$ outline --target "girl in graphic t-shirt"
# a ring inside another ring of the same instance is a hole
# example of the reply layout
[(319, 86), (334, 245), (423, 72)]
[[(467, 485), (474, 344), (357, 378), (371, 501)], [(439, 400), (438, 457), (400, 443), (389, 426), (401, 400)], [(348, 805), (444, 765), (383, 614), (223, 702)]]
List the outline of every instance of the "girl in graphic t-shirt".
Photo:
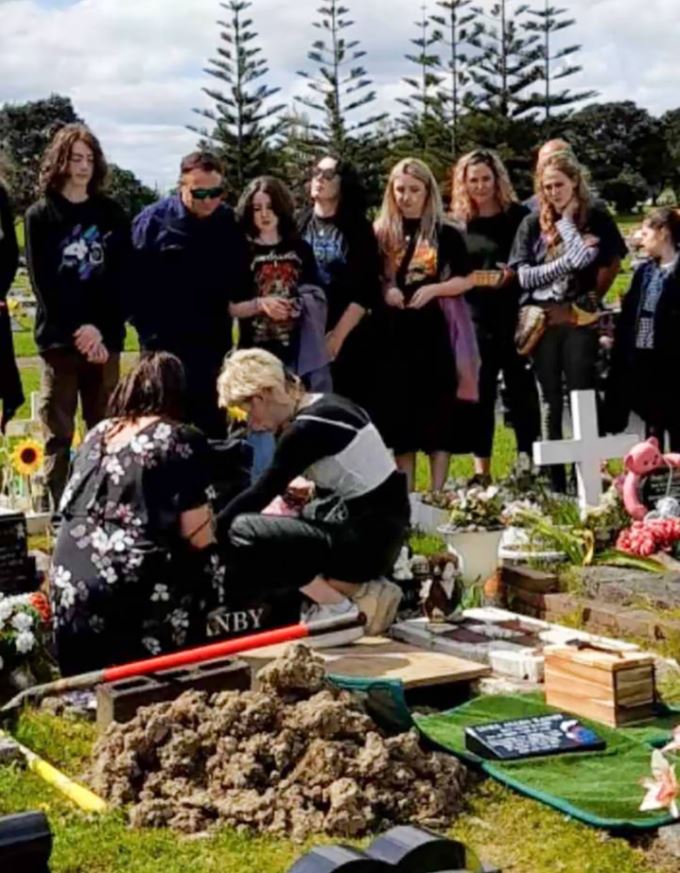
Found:
[(677, 394), (677, 376), (680, 366), (680, 276), (679, 272), (680, 228), (680, 215), (675, 209), (657, 209), (644, 220), (640, 236), (642, 249), (648, 258), (636, 268), (629, 291), (623, 299), (621, 314), (617, 323), (612, 368), (608, 389), (608, 412), (615, 412), (618, 422), (610, 421), (614, 430), (624, 429), (630, 410), (637, 413), (645, 423), (648, 436), (657, 436), (662, 444), (668, 431), (671, 451), (680, 452), (680, 414), (675, 398)]
[(300, 307), (300, 286), (318, 284), (317, 271), (311, 246), (299, 237), (295, 222), (292, 196), (286, 186), (275, 177), (263, 176), (251, 182), (243, 193), (237, 208), (238, 217), (250, 244), (252, 282), (252, 297), (230, 305), (231, 314), (239, 319), (240, 338), (239, 343), (240, 348), (256, 347), (263, 348), (278, 356), (286, 366), (294, 368), (297, 349)]

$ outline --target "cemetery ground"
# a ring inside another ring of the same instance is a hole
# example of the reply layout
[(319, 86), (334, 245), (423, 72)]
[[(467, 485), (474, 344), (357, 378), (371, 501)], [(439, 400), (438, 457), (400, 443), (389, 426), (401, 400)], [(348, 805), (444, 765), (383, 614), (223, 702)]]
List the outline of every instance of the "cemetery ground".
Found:
[[(54, 873), (147, 873), (183, 873), (187, 870), (208, 873), (283, 873), (313, 843), (326, 842), (327, 838), (312, 838), (303, 847), (286, 840), (255, 836), (224, 828), (206, 839), (185, 838), (166, 830), (134, 830), (128, 827), (121, 812), (114, 811), (95, 817), (84, 815), (31, 772), (0, 767), (0, 816), (36, 808), (47, 813), (56, 838), (51, 865)], [(448, 835), (466, 843), (489, 863), (498, 865), (507, 873), (670, 873), (677, 870), (678, 861), (652, 845), (652, 837), (638, 837), (632, 842), (577, 823), (566, 816), (486, 779), (470, 787), (464, 812), (452, 825)], [(45, 712), (27, 711), (22, 715), (15, 732), (18, 740), (76, 779), (86, 772), (97, 728), (83, 721), (57, 718)], [(14, 337), (26, 398), (39, 388), (39, 369), (30, 324)], [(514, 435), (500, 423), (495, 440), (492, 474), (498, 479), (508, 475), (515, 458)], [(680, 674), (666, 678), (660, 688), (666, 701), (680, 703)], [(436, 552), (443, 544), (435, 537), (414, 537), (414, 549), (422, 553)], [(451, 473), (455, 478), (473, 475), (471, 458), (453, 458)], [(680, 658), (680, 638), (655, 646), (664, 655)], [(630, 275), (628, 264), (610, 294), (617, 298), (628, 286)], [(425, 458), (418, 459), (418, 488), (423, 490), (427, 478)], [(136, 350), (135, 335), (129, 331), (125, 349)], [(680, 611), (665, 611), (665, 617), (680, 619)], [(19, 412), (20, 418), (29, 416), (29, 402)], [(577, 581), (566, 580), (567, 589), (578, 587)], [(124, 356), (124, 369), (134, 356)], [(35, 547), (44, 545), (44, 540), (31, 543)]]

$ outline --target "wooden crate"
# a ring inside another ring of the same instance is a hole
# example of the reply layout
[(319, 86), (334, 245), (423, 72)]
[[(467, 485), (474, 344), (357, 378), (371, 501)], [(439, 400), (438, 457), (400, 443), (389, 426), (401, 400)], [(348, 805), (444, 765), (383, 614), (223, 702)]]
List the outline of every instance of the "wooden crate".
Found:
[(569, 646), (549, 646), (544, 649), (546, 702), (551, 706), (616, 727), (653, 718), (656, 699), (654, 661), (653, 655), (639, 652), (610, 651), (602, 647), (585, 645), (581, 647)]

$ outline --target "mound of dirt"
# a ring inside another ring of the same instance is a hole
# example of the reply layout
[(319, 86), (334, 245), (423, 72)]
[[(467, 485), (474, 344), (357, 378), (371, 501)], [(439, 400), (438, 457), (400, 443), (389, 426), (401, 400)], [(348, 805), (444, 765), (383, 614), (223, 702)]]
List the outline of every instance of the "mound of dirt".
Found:
[(188, 692), (174, 701), (141, 708), (134, 720), (124, 724), (112, 723), (95, 747), (90, 783), (95, 791), (115, 805), (128, 807), (133, 826), (168, 827), (188, 833), (203, 831), (218, 823), (302, 840), (312, 832), (347, 837), (399, 823), (417, 823), (434, 828), (448, 825), (460, 809), (466, 774), (465, 767), (448, 755), (422, 751), (416, 732), (386, 738), (349, 693), (326, 686), (323, 662), (302, 645), (296, 645), (259, 672), (260, 691), (227, 691), (209, 697), (205, 692)]

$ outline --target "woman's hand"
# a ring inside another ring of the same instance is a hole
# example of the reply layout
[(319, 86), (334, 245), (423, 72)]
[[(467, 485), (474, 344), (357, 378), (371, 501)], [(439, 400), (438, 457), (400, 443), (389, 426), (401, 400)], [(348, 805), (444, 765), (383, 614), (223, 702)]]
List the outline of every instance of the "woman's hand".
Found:
[(579, 210), (579, 205), (578, 201), (573, 197), (565, 206), (562, 212), (562, 217), (569, 219), (574, 222)]
[(96, 348), (85, 356), (89, 364), (90, 363), (100, 365), (106, 364), (109, 358), (109, 354), (107, 349), (103, 343), (100, 343)]
[(385, 301), (388, 306), (400, 309), (404, 309), (405, 305), (405, 301), (404, 296), (401, 290), (395, 287), (390, 287), (384, 294)]
[(439, 286), (435, 284), (428, 284), (420, 287), (414, 294), (408, 305), (408, 308), (419, 309), (425, 306), (439, 295)]
[(291, 319), (291, 308), (289, 302), (284, 298), (276, 297), (272, 296), (259, 298), (259, 311), (275, 322), (283, 322)]
[(300, 504), (304, 504), (308, 502), (314, 497), (315, 491), (315, 483), (301, 476), (298, 476), (289, 483), (286, 490), (286, 494), (296, 502)]
[(590, 248), (597, 248), (600, 243), (600, 239), (592, 234), (584, 234), (582, 238), (584, 245)]

